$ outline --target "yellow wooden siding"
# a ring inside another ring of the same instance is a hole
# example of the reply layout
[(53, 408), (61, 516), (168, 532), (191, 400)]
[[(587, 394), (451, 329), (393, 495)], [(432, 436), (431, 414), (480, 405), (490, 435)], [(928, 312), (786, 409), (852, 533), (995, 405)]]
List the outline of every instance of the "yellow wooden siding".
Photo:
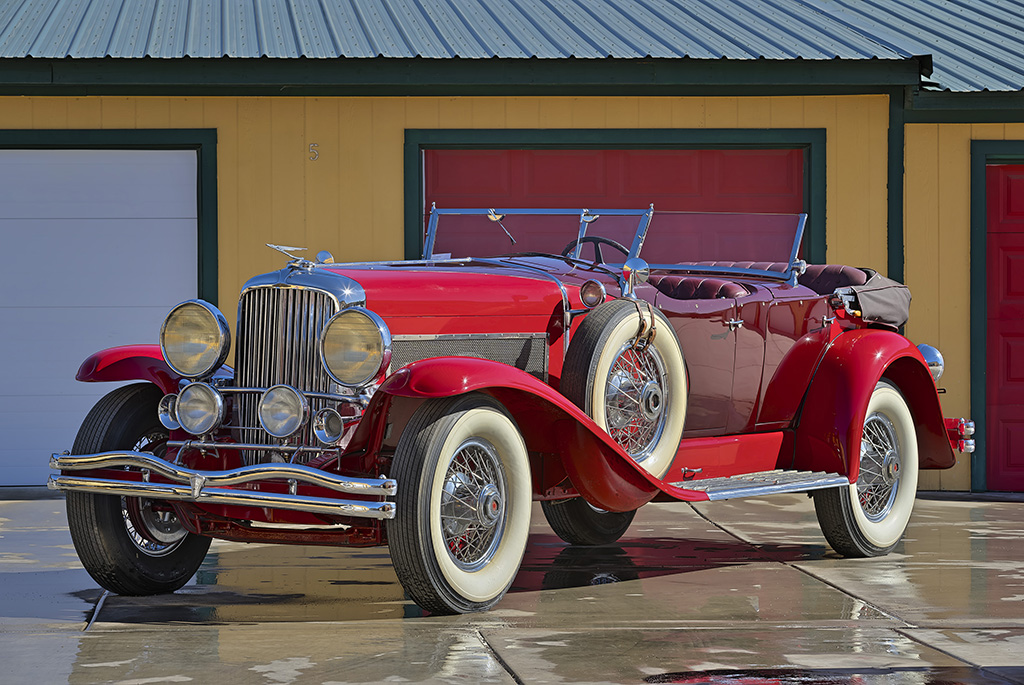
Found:
[[(945, 355), (946, 371), (942, 384), (949, 391), (943, 397), (944, 412), (949, 416), (971, 416), (970, 383), (970, 214), (971, 210), (970, 151), (972, 140), (1024, 140), (1024, 124), (911, 124), (906, 127), (906, 175), (905, 194), (906, 280), (914, 296), (908, 335), (915, 340), (936, 345)], [(967, 491), (971, 486), (969, 457), (961, 456), (956, 467), (948, 471), (922, 474), (922, 488)], [(975, 369), (975, 373), (984, 373), (984, 369)]]
[(149, 97), (0, 98), (0, 129), (121, 129), (214, 128), (218, 136), (218, 182), (219, 298), (228, 308), (248, 275), (280, 266), (280, 257), (263, 246), (268, 242), (332, 249), (340, 260), (389, 259), (403, 256), (403, 149), (405, 128), (824, 128), (827, 132), (828, 260), (883, 267), (886, 263), (886, 136), (888, 105), (886, 96), (827, 96), (819, 97), (696, 98), (484, 97), (403, 98)]

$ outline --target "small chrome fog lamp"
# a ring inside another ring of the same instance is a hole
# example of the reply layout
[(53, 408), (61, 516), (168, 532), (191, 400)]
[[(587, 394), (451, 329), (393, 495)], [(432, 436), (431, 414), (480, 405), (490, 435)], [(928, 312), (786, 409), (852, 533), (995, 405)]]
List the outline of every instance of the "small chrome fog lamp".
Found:
[(176, 410), (177, 398), (177, 394), (166, 394), (160, 401), (158, 405), (158, 417), (161, 424), (166, 428), (170, 430), (178, 430), (181, 426), (177, 419)]
[(309, 408), (308, 401), (297, 389), (287, 385), (275, 385), (265, 391), (261, 397), (258, 409), (259, 421), (268, 434), (277, 438), (286, 438), (296, 433), (307, 421)]
[(603, 284), (595, 280), (588, 280), (580, 287), (580, 297), (584, 306), (591, 309), (604, 302), (606, 298), (606, 292)]
[(222, 424), (225, 414), (225, 403), (222, 394), (207, 383), (195, 382), (186, 386), (179, 395), (175, 404), (175, 417), (182, 428), (191, 434), (199, 436), (206, 435), (214, 431)]
[(322, 443), (328, 445), (336, 445), (342, 438), (344, 431), (344, 422), (339, 412), (332, 408), (323, 408), (316, 412), (313, 421), (313, 429), (315, 437)]
[(932, 346), (925, 344), (919, 344), (918, 348), (927, 364), (934, 381), (937, 383), (942, 376), (944, 371), (944, 359), (939, 350)]

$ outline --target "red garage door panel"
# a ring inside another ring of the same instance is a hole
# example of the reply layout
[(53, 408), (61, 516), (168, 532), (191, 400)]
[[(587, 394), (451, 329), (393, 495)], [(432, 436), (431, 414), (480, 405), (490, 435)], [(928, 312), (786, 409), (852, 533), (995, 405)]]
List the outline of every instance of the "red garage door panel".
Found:
[(661, 211), (728, 211), (798, 213), (803, 211), (803, 154), (801, 150), (427, 150), (426, 155), (426, 209), (433, 202), (444, 208), (496, 207), (597, 208), (642, 208), (652, 203)]
[(1024, 450), (1019, 449), (1024, 442), (1024, 165), (993, 165), (987, 169), (987, 208), (988, 214), (987, 259), (987, 334), (986, 367), (987, 389), (986, 406), (987, 428), (986, 443), (987, 481), (989, 489), (1000, 491), (1024, 491)]

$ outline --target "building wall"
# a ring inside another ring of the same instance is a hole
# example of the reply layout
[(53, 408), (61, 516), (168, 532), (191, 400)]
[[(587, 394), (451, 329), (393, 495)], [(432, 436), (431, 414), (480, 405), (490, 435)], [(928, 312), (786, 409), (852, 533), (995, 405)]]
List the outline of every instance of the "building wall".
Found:
[[(945, 356), (947, 370), (942, 383), (949, 391), (943, 398), (944, 412), (949, 416), (970, 416), (971, 369), (970, 364), (970, 312), (971, 140), (1024, 140), (1024, 124), (908, 124), (906, 130), (904, 219), (905, 223), (906, 280), (914, 296), (911, 319), (906, 330), (914, 340), (935, 345)], [(948, 471), (927, 474), (923, 486), (936, 489), (970, 490), (970, 460), (962, 455), (956, 467)]]

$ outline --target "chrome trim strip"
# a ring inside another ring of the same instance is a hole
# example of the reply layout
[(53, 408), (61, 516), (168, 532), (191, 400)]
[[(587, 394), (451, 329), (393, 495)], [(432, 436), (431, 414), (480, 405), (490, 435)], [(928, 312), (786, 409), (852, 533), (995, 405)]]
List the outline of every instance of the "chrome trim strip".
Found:
[(217, 504), (266, 507), (322, 514), (347, 516), (376, 519), (393, 519), (396, 512), (394, 503), (389, 501), (383, 502), (339, 500), (277, 493), (202, 487), (196, 492), (191, 485), (181, 485), (154, 483), (124, 482), (103, 479), (68, 476), (51, 476), (47, 484), (49, 489), (116, 495)]
[[(189, 483), (191, 488), (198, 482), (205, 486), (229, 486), (269, 480), (295, 480), (349, 494), (392, 496), (397, 492), (397, 481), (385, 478), (370, 479), (335, 476), (324, 471), (297, 464), (258, 464), (222, 471), (193, 470), (170, 463), (151, 454), (131, 451), (115, 451), (86, 455), (52, 454), (49, 468), (57, 470), (88, 470), (106, 468), (132, 467), (147, 470), (181, 483)], [(230, 444), (216, 443), (222, 447), (238, 447)], [(260, 449), (269, 449), (265, 444)]]
[(510, 339), (514, 340), (547, 338), (547, 334), (542, 332), (537, 332), (529, 333), (526, 332), (522, 333), (491, 333), (469, 334), (423, 334), (393, 335), (392, 341), (420, 341), (443, 340), (471, 340), (494, 339)]

